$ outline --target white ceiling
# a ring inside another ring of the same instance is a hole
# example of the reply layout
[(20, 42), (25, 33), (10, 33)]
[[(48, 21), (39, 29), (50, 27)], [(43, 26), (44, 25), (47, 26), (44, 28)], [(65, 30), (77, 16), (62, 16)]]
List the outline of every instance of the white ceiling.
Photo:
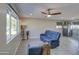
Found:
[[(15, 4), (12, 4), (15, 8), (20, 16), (28, 17), (37, 18), (45, 18), (45, 17), (42, 13), (41, 15), (41, 11), (44, 11), (49, 8), (53, 8), (57, 11), (61, 12), (63, 14), (57, 15), (54, 16), (53, 14), (53, 16), (48, 18), (48, 19), (52, 19), (53, 20), (54, 19), (61, 20), (65, 19), (63, 20), (72, 20), (79, 19), (79, 4), (75, 3), (19, 3)], [(33, 15), (30, 15), (31, 14)]]

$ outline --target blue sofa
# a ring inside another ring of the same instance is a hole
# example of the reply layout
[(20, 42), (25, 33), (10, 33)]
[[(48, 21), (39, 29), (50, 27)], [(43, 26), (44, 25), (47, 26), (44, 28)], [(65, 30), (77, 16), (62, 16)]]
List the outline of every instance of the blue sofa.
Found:
[(57, 48), (55, 47), (59, 46), (59, 39), (61, 34), (58, 32), (53, 31), (49, 30), (45, 30), (47, 31), (43, 34), (40, 34), (40, 39), (41, 41), (50, 43), (52, 49), (53, 48)]

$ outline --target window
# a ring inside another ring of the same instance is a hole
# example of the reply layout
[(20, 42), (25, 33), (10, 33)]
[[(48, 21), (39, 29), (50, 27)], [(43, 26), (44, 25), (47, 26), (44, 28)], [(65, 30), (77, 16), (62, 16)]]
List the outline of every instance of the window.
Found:
[(79, 21), (75, 21), (77, 22), (72, 22), (71, 28), (74, 29), (79, 29)]
[(79, 25), (71, 25), (71, 28), (74, 29), (79, 29)]
[(7, 34), (7, 40), (10, 39), (10, 16), (7, 12), (7, 24), (6, 22), (7, 28), (6, 26)]
[(56, 26), (56, 28), (62, 28), (62, 26)]
[(6, 30), (7, 42), (10, 42), (13, 38), (17, 37), (16, 36), (19, 32), (19, 19), (17, 15), (16, 15), (14, 11), (13, 13), (13, 11), (10, 7), (7, 9), (6, 20), (7, 18), (6, 23)]
[(16, 18), (15, 18), (11, 16), (11, 37), (15, 36), (17, 33), (17, 22)]
[(56, 28), (62, 28), (62, 22), (56, 22), (57, 24)]

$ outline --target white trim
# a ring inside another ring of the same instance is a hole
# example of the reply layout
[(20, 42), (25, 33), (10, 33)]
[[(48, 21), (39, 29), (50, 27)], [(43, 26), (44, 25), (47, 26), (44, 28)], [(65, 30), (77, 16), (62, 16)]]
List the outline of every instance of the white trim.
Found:
[(7, 44), (9, 44), (13, 39), (17, 37), (18, 34), (14, 35), (14, 36), (9, 39), (11, 40), (7, 40)]
[(9, 40), (7, 40), (7, 44), (8, 44), (19, 35), (20, 35), (20, 32), (18, 33)]
[(36, 38), (41, 38), (38, 36), (30, 36), (29, 39)]

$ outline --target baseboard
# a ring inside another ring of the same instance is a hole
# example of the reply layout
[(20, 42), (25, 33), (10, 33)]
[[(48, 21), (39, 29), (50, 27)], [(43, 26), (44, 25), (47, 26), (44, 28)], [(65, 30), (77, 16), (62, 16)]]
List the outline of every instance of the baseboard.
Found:
[(37, 38), (41, 38), (38, 36), (30, 36), (29, 39)]

